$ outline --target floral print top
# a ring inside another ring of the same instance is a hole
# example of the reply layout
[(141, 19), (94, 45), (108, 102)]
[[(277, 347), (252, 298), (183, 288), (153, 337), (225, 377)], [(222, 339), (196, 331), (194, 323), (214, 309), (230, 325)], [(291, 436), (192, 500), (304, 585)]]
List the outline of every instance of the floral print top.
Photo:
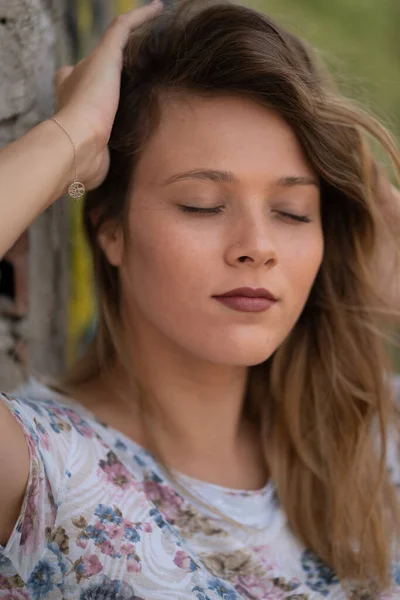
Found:
[[(101, 423), (81, 405), (55, 393), (34, 378), (29, 384), (12, 395), (0, 395), (24, 430), (31, 458), (29, 479), (20, 515), (6, 547), (0, 546), (0, 599), (5, 600), (247, 600), (345, 600), (346, 596), (335, 574), (292, 535), (275, 493), (273, 482), (256, 492), (232, 490), (178, 475), (194, 497), (199, 498), (253, 529), (243, 530), (215, 516), (190, 497), (175, 489), (151, 455), (123, 434)], [(400, 598), (400, 566), (393, 563), (393, 590), (381, 596), (382, 600)], [(377, 600), (371, 592), (353, 587), (351, 600)], [(394, 443), (390, 447), (393, 475), (400, 483), (400, 475), (395, 457), (397, 450)]]

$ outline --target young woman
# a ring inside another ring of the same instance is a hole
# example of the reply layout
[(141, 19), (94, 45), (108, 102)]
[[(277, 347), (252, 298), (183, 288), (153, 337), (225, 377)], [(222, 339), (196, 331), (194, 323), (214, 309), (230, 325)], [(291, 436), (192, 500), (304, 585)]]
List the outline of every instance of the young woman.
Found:
[(98, 328), (86, 355), (58, 382), (33, 381), (13, 394), (3, 394), (0, 411), (0, 598), (15, 599), (173, 599), (356, 600), (400, 598), (398, 485), (400, 480), (397, 457), (398, 431), (390, 371), (381, 334), (397, 291), (393, 283), (400, 204), (367, 145), (371, 136), (379, 142), (397, 170), (400, 158), (389, 135), (377, 122), (338, 94), (303, 42), (258, 13), (235, 4), (186, 1), (168, 11), (155, 3), (117, 18), (90, 57), (58, 73), (59, 100), (55, 120), (49, 119), (0, 152), (0, 250), (3, 254), (33, 219), (68, 189), (75, 176), (89, 191), (84, 204), (84, 224), (93, 257), (98, 303)]

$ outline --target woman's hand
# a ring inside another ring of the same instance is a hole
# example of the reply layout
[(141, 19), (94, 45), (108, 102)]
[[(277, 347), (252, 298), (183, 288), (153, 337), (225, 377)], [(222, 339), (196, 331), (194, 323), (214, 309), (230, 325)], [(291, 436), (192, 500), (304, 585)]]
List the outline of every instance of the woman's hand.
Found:
[(163, 5), (161, 1), (155, 0), (150, 4), (121, 15), (116, 18), (104, 34), (100, 42), (91, 53), (74, 67), (66, 65), (56, 72), (56, 81), (57, 111), (55, 115), (68, 132), (76, 145), (78, 177), (85, 185), (86, 189), (94, 189), (105, 179), (109, 165), (109, 155), (107, 147), (119, 100), (123, 49), (132, 31), (161, 12)]

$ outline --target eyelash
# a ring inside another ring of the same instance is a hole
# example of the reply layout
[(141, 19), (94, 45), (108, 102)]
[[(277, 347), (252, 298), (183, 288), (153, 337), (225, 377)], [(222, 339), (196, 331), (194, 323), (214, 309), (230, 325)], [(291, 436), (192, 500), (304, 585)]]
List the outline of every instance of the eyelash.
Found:
[[(204, 208), (195, 207), (189, 206), (179, 205), (179, 208), (183, 211), (181, 212), (198, 213), (205, 215), (218, 214), (222, 212), (222, 207)], [(290, 219), (293, 221), (300, 223), (310, 223), (311, 219), (305, 215), (297, 215), (289, 213), (282, 211), (276, 211), (279, 215)]]

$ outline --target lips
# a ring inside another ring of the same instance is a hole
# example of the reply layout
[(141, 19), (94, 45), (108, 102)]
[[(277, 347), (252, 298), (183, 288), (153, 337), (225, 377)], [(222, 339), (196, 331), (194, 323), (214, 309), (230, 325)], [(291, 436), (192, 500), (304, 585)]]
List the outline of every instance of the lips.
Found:
[(242, 288), (237, 288), (216, 296), (215, 297), (219, 298), (238, 297), (259, 298), (263, 298), (267, 299), (271, 301), (275, 301), (278, 299), (268, 290), (264, 288), (260, 288), (240, 287)]
[(218, 301), (231, 309), (242, 312), (262, 312), (267, 310), (270, 308), (276, 303), (277, 299), (273, 294), (264, 288), (258, 288), (256, 289), (245, 287), (234, 289), (214, 297)]

